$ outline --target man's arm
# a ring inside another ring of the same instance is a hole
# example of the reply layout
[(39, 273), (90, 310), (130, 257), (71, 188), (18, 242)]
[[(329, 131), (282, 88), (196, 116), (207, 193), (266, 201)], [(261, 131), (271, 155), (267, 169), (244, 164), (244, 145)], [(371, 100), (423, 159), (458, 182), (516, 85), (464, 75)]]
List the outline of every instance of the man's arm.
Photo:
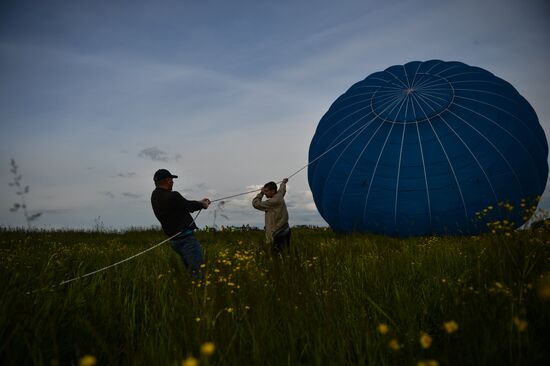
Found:
[(289, 179), (285, 178), (280, 185), (278, 192), (275, 195), (275, 196), (279, 194), (282, 196), (280, 197), (284, 197), (286, 193), (286, 183), (289, 181), (287, 180)]
[(281, 205), (282, 201), (282, 195), (276, 196), (279, 194), (278, 193), (268, 200), (264, 201), (262, 201), (264, 194), (265, 193), (261, 192), (253, 199), (252, 205), (253, 203), (253, 207), (259, 210), (263, 211), (267, 211), (271, 208)]
[(282, 181), (277, 192), (269, 201), (273, 201), (274, 205), (272, 206), (280, 205), (284, 201), (284, 197), (286, 193), (286, 183), (288, 182), (288, 178), (286, 178), (282, 180)]
[(252, 203), (253, 207), (259, 210), (263, 211), (267, 211), (269, 207), (267, 204), (269, 201), (262, 202), (262, 199), (264, 195), (263, 191), (257, 194), (257, 196), (253, 199)]
[(178, 192), (174, 192), (173, 191), (176, 208), (179, 210), (183, 210), (189, 212), (194, 212), (203, 209), (204, 207), (203, 203), (200, 201), (191, 201), (186, 199)]
[(277, 192), (273, 197), (266, 201), (262, 201), (264, 194), (262, 190), (253, 200), (253, 207), (259, 210), (266, 211), (271, 208), (279, 206), (284, 202), (284, 196), (286, 193), (286, 183), (289, 181), (286, 177), (282, 182)]

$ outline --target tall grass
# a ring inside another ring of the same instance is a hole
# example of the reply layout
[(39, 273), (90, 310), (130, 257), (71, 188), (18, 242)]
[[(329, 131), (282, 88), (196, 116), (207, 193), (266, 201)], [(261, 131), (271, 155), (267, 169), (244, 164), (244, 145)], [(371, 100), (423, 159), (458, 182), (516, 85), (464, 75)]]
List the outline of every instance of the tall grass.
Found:
[[(77, 364), (84, 355), (94, 355), (98, 364), (177, 365), (190, 356), (196, 357), (202, 365), (411, 365), (430, 360), (442, 365), (516, 365), (549, 364), (550, 288), (550, 229), (544, 226), (538, 229), (516, 232), (509, 236), (496, 234), (476, 237), (431, 237), (400, 239), (369, 235), (338, 235), (325, 229), (293, 229), (292, 252), (283, 258), (273, 258), (262, 246), (263, 231), (202, 233), (197, 235), (206, 250), (206, 280), (196, 282), (185, 272), (178, 256), (166, 245), (111, 270), (56, 288), (26, 295), (27, 291), (48, 286), (107, 265), (136, 253), (164, 239), (161, 233), (153, 230), (116, 233), (2, 231), (0, 242), (0, 284), (3, 289), (0, 301), (0, 364), (5, 365)], [(210, 356), (199, 354), (203, 342), (214, 342), (216, 351)], [(458, 330), (444, 328), (445, 323), (458, 325)]]

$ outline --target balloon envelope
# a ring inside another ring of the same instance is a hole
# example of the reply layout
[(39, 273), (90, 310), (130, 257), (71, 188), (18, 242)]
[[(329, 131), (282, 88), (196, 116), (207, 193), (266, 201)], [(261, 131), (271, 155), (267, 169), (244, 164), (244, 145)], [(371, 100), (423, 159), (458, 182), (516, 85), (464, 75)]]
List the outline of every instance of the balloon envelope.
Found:
[(527, 220), (520, 206), (527, 205), (543, 193), (548, 175), (548, 147), (545, 135), (534, 110), (512, 85), (483, 69), (456, 62), (431, 60), (397, 65), (371, 75), (354, 85), (334, 102), (320, 121), (310, 145), (308, 179), (315, 203), (320, 213), (333, 229), (344, 232), (361, 231), (403, 236), (438, 234), (474, 234), (487, 230), (486, 220), (509, 220), (519, 226)]

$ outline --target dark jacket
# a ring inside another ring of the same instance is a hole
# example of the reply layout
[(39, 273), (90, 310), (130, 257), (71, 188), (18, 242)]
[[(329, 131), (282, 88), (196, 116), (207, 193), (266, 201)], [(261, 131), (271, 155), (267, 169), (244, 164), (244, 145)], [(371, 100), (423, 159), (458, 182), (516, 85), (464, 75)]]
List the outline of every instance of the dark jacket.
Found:
[(202, 203), (198, 201), (190, 201), (185, 199), (181, 194), (176, 191), (168, 191), (157, 187), (152, 193), (151, 198), (151, 202), (154, 213), (157, 219), (159, 220), (166, 235), (171, 236), (188, 229), (197, 229), (197, 227), (189, 213), (203, 209)]

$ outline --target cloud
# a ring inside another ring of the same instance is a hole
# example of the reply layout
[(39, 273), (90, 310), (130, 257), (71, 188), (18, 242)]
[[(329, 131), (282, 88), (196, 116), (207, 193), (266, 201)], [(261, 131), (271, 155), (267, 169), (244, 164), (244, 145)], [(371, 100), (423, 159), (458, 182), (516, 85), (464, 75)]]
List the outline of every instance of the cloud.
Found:
[(125, 173), (120, 173), (115, 176), (116, 177), (125, 178), (129, 178), (137, 176), (135, 172), (127, 172)]
[(47, 209), (37, 210), (37, 212), (39, 212), (43, 214), (66, 214), (75, 209), (73, 208), (53, 208), (51, 209)]
[(287, 204), (288, 208), (310, 213), (318, 211), (313, 200), (312, 192), (309, 190), (304, 191), (300, 191), (295, 193), (290, 191), (285, 199)]
[(137, 199), (142, 197), (142, 195), (128, 192), (124, 192), (115, 195), (115, 193), (108, 191), (103, 191), (105, 192), (100, 192), (100, 194), (110, 199), (114, 199), (118, 196), (124, 198)]
[(178, 161), (181, 157), (180, 153), (173, 156), (170, 155), (166, 152), (156, 147), (151, 147), (149, 148), (143, 149), (143, 150), (139, 152), (138, 156), (142, 158), (147, 158), (152, 160), (155, 161), (167, 162), (173, 160)]
[[(78, 5), (44, 18), (42, 8), (18, 9), (4, 26), (0, 43), (1, 95), (6, 102), (0, 113), (1, 120), (26, 121), (1, 125), (0, 155), (29, 156), (23, 165), (31, 178), (33, 198), (42, 192), (55, 193), (55, 203), (75, 206), (74, 214), (45, 216), (60, 225), (88, 223), (91, 212), (108, 216), (114, 208), (132, 215), (110, 214), (115, 226), (152, 221), (150, 208), (134, 209), (143, 199), (124, 195), (121, 190), (142, 194), (151, 184), (149, 177), (160, 163), (181, 176), (176, 185), (188, 199), (219, 198), (260, 187), (245, 187), (250, 182), (261, 183), (286, 176), (281, 174), (307, 163), (308, 145), (319, 120), (337, 96), (372, 72), (409, 60), (435, 58), (456, 59), (481, 66), (487, 66), (513, 83), (532, 104), (549, 136), (549, 110), (546, 102), (548, 45), (547, 0), (536, 0), (534, 5), (494, 0), (457, 2), (423, 1), (420, 8), (416, 2), (389, 1), (380, 6), (354, 0), (345, 6), (323, 6), (312, 9), (304, 4), (289, 3), (290, 8), (246, 4), (235, 17), (224, 17), (226, 6), (209, 9), (208, 5), (149, 7), (136, 7), (129, 16), (126, 8), (116, 6), (104, 15)], [(291, 224), (321, 222), (303, 174), (294, 178), (286, 198)], [(263, 227), (263, 213), (252, 208), (253, 193), (227, 200), (224, 209), (232, 222), (254, 222)], [(68, 165), (84, 171), (81, 182), (75, 177), (60, 183), (59, 178)], [(210, 224), (215, 203), (197, 218)], [(211, 25), (214, 21), (230, 31), (220, 37)], [(147, 21), (158, 11), (167, 16), (156, 16), (167, 28)], [(270, 14), (270, 19), (248, 22), (256, 14)], [(550, 186), (540, 204), (550, 208)], [(0, 193), (0, 201), (12, 200), (12, 190)], [(121, 13), (138, 23), (117, 22)], [(78, 43), (66, 37), (67, 29), (77, 35)], [(10, 222), (11, 216), (0, 212), (0, 221)], [(186, 37), (189, 28), (197, 29), (195, 37)], [(0, 169), (0, 180), (7, 180), (7, 173)], [(113, 188), (113, 182), (125, 183), (123, 188)], [(35, 154), (42, 149), (51, 154)], [(399, 19), (390, 25), (386, 19)], [(267, 162), (265, 156), (278, 156)], [(206, 180), (210, 186), (195, 183)], [(53, 203), (44, 199), (46, 208)]]
[(123, 197), (128, 198), (136, 199), (142, 197), (142, 195), (136, 194), (125, 192), (123, 192), (122, 195)]
[(148, 158), (154, 161), (160, 161), (167, 162), (168, 160), (168, 154), (165, 152), (155, 147), (150, 147), (152, 148), (147, 148), (141, 151), (138, 155), (140, 157), (144, 158)]
[(214, 190), (205, 183), (204, 182), (202, 183), (196, 184), (189, 187), (188, 187), (181, 189), (181, 192), (186, 193), (205, 193), (214, 194), (215, 192)]
[(111, 192), (101, 192), (99, 193), (111, 199), (114, 199), (115, 197), (115, 195)]

